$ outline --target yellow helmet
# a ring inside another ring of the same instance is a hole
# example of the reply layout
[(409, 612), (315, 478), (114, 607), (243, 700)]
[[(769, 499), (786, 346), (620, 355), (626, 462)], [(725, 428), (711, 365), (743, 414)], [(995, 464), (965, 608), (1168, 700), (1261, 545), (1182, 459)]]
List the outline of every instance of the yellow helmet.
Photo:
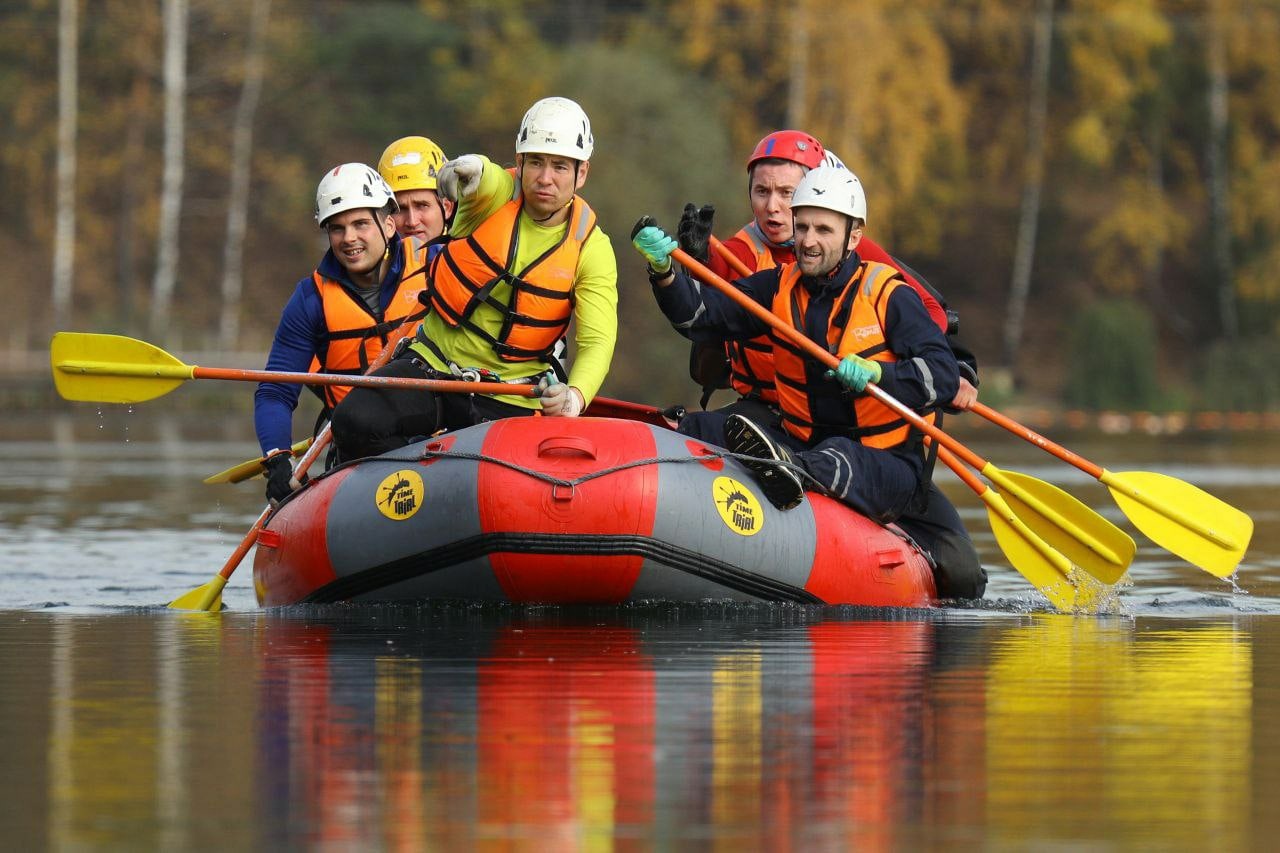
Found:
[(437, 190), (437, 172), (447, 159), (441, 147), (428, 138), (420, 136), (410, 136), (395, 140), (383, 153), (378, 164), (378, 170), (394, 192), (423, 189)]

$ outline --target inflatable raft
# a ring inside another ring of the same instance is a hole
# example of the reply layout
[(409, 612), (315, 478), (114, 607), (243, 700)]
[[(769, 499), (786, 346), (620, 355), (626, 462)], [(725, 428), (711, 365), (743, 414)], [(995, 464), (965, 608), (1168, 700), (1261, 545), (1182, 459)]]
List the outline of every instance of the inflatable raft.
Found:
[(783, 513), (768, 503), (747, 469), (724, 450), (639, 421), (589, 417), (571, 419), (528, 417), (481, 424), (330, 470), (284, 502), (259, 532), (254, 566), (256, 594), (262, 606), (315, 602), (447, 599), (550, 604), (616, 604), (646, 600), (692, 601), (727, 600), (926, 607), (937, 597), (929, 561), (895, 529), (878, 525), (839, 502), (811, 492), (801, 506)]

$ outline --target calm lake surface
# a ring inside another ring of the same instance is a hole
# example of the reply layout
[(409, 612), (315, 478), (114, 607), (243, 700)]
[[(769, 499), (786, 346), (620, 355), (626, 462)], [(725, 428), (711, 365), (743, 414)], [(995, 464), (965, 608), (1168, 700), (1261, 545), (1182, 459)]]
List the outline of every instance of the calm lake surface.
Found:
[(186, 614), (162, 605), (213, 577), (261, 509), (261, 482), (207, 487), (201, 479), (256, 454), (245, 417), (167, 415), (153, 402), (144, 411), (85, 405), (70, 413), (0, 419), (0, 809), (10, 849), (455, 849), (895, 849), (957, 845), (989, 849), (1266, 849), (1280, 827), (1273, 800), (1280, 778), (1280, 447), (1272, 435), (1052, 437), (1112, 471), (1153, 470), (1189, 481), (1253, 515), (1257, 532), (1234, 585), (1181, 562), (1136, 533), (1095, 481), (993, 427), (967, 426), (963, 439), (998, 465), (1056, 483), (1135, 534), (1140, 549), (1114, 615), (1058, 615), (1002, 560), (980, 501), (948, 474), (938, 476), (964, 514), (992, 575), (987, 599), (976, 606), (920, 611), (721, 604), (578, 609), (463, 606), (256, 608), (248, 559), (229, 583), (224, 614)]

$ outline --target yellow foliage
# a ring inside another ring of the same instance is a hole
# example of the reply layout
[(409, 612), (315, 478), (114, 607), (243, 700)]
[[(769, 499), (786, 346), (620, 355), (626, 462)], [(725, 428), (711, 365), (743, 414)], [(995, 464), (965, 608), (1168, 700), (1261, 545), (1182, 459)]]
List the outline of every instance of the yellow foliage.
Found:
[(1111, 162), (1113, 151), (1113, 138), (1116, 130), (1106, 128), (1104, 118), (1099, 112), (1085, 112), (1069, 125), (1066, 131), (1069, 148), (1080, 159), (1091, 166), (1098, 167), (1107, 165)]
[(1096, 216), (1083, 241), (1082, 263), (1093, 270), (1103, 290), (1110, 295), (1129, 295), (1139, 291), (1146, 275), (1158, 271), (1166, 254), (1184, 245), (1191, 231), (1191, 224), (1186, 217), (1155, 184), (1138, 178), (1130, 177), (1121, 181), (1115, 188), (1108, 207), (1096, 212)]
[[(966, 101), (951, 79), (950, 54), (938, 26), (950, 5), (940, 0), (903, 4), (886, 0), (866, 0), (855, 5), (837, 0), (810, 0), (782, 6), (757, 0), (692, 0), (680, 31), (688, 61), (695, 66), (709, 66), (731, 89), (742, 108), (738, 111), (733, 135), (745, 154), (759, 137), (783, 126), (788, 117), (800, 116), (799, 124), (839, 155), (867, 186), (871, 228), (879, 239), (892, 239), (897, 207), (933, 178), (933, 161), (941, 150), (963, 148)], [(939, 233), (946, 211), (936, 210), (929, 231)], [(792, 82), (803, 80), (799, 102), (790, 101)]]

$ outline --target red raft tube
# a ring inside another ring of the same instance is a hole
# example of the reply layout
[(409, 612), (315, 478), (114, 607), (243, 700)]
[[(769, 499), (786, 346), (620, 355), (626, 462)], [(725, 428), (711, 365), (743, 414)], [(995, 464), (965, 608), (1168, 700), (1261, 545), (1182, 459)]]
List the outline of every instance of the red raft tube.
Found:
[(929, 561), (893, 527), (883, 527), (835, 500), (811, 492), (799, 507), (783, 512), (768, 504), (749, 471), (721, 449), (634, 419), (525, 417), (485, 423), (336, 468), (284, 501), (259, 533), (254, 568), (257, 597), (262, 606), (341, 601), (415, 601), (438, 599), (555, 604), (617, 604), (640, 601), (762, 601), (916, 607), (931, 606), (937, 596)]

